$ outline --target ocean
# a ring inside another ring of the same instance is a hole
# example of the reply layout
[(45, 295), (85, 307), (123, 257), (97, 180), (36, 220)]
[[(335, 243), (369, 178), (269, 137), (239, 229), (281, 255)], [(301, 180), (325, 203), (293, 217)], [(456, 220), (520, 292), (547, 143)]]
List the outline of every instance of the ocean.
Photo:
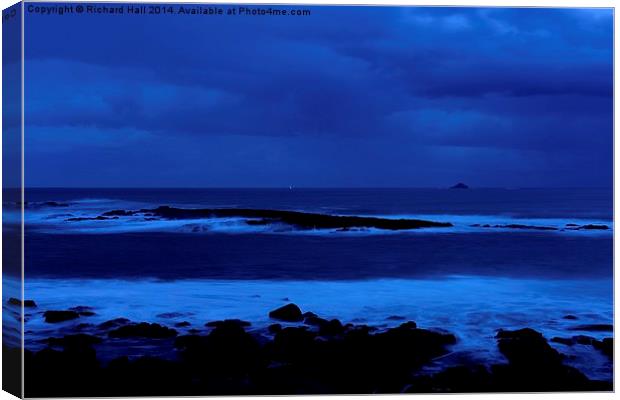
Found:
[[(611, 324), (613, 320), (613, 193), (611, 189), (283, 189), (27, 189), (25, 219), (25, 298), (37, 301), (39, 311), (26, 315), (26, 347), (36, 350), (43, 346), (40, 339), (74, 330), (75, 321), (51, 326), (45, 323), (40, 311), (81, 306), (92, 307), (96, 315), (87, 321), (97, 323), (120, 317), (169, 325), (185, 320), (198, 327), (211, 320), (235, 318), (251, 321), (254, 329), (261, 330), (270, 324), (267, 312), (289, 302), (327, 318), (382, 327), (396, 326), (404, 320), (415, 320), (419, 326), (453, 332), (458, 340), (451, 353), (439, 362), (441, 366), (467, 359), (488, 363), (501, 362), (504, 357), (497, 351), (494, 337), (498, 329), (534, 328), (549, 338), (586, 334), (599, 339), (613, 335), (607, 331), (580, 331), (587, 324)], [(217, 209), (224, 208), (284, 210), (334, 215), (451, 222), (452, 226), (408, 230), (358, 229), (306, 229), (283, 224), (249, 224), (247, 218), (234, 216), (168, 220), (140, 214), (90, 220), (112, 210), (150, 210), (162, 206)], [(612, 380), (612, 363), (581, 345), (550, 344), (569, 356), (566, 363), (577, 367), (590, 378)], [(19, 222), (18, 209), (5, 205), (5, 223)], [(5, 278), (4, 304), (19, 281)], [(147, 350), (142, 347), (124, 350), (135, 356)], [(109, 349), (109, 358), (119, 352)], [(584, 229), (589, 226), (609, 229)]]

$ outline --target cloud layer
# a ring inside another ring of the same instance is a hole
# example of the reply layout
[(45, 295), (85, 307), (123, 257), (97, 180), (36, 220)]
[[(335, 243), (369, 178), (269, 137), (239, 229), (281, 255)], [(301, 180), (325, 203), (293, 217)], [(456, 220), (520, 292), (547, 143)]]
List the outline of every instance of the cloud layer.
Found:
[(444, 186), (463, 179), (476, 186), (610, 186), (612, 178), (613, 105), (612, 9), (545, 9), (381, 7), (311, 7), (310, 17), (240, 17), (100, 15), (26, 16), (27, 181), (37, 186), (288, 186)]

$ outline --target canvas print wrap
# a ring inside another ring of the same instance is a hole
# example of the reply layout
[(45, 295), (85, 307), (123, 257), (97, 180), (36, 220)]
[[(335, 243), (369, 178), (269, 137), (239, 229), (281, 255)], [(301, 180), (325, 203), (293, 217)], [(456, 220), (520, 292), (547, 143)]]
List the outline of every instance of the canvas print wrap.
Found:
[[(22, 350), (25, 397), (481, 392), (613, 391), (613, 9), (600, 8), (526, 8), (25, 2), (4, 11), (3, 206), (3, 353), (20, 380)], [(21, 381), (9, 388), (5, 374), (5, 390), (22, 397)]]

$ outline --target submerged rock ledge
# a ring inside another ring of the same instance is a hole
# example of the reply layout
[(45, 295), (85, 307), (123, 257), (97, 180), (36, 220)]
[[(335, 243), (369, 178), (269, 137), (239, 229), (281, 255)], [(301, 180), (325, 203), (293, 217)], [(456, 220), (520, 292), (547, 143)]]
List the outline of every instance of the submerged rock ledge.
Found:
[(237, 209), (231, 208), (209, 209), (187, 209), (162, 206), (155, 209), (145, 209), (137, 211), (115, 210), (104, 213), (101, 217), (106, 218), (142, 214), (146, 216), (174, 220), (209, 218), (218, 218), (235, 217), (252, 219), (246, 222), (251, 225), (266, 225), (276, 223), (282, 223), (295, 226), (302, 229), (336, 229), (359, 228), (373, 228), (389, 230), (406, 230), (423, 228), (452, 227), (453, 224), (446, 222), (438, 222), (414, 219), (393, 219), (373, 217), (347, 216), (342, 216), (314, 213), (281, 210), (259, 209)]

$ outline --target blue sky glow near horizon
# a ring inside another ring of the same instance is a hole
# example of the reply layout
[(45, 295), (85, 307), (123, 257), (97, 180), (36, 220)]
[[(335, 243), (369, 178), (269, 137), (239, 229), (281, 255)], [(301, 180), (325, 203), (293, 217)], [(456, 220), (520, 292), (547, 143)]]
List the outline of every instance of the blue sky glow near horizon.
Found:
[(446, 187), (460, 181), (475, 187), (612, 187), (613, 172), (613, 9), (601, 9), (293, 6), (285, 9), (311, 9), (311, 16), (94, 15), (88, 14), (42, 15), (27, 12), (25, 22), (26, 186), (41, 187), (287, 187), (292, 184), (298, 187)]

